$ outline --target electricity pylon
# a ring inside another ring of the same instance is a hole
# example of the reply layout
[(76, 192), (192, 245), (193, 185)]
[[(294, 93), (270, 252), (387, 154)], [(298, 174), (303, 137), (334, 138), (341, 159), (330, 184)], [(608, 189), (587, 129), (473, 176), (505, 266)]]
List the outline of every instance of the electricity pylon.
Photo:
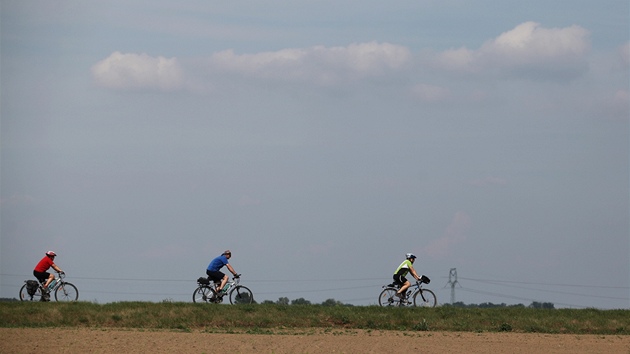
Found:
[(451, 268), (449, 274), (449, 280), (447, 284), (451, 286), (451, 305), (454, 305), (455, 301), (455, 284), (459, 284), (457, 278), (457, 272), (456, 268)]

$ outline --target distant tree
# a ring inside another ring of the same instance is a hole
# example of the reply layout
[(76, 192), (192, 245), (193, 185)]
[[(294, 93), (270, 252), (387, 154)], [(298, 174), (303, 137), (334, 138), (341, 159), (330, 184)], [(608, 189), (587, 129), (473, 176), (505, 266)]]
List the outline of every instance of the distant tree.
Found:
[(489, 302), (478, 304), (466, 304), (462, 302), (456, 302), (453, 304), (445, 304), (442, 306), (447, 307), (469, 308), (493, 308), (514, 307), (525, 307), (525, 305), (521, 304), (512, 305), (508, 305), (504, 303), (498, 304), (491, 303)]
[(553, 309), (555, 308), (553, 303), (546, 302), (540, 303), (542, 302), (532, 302), (529, 306), (530, 308), (543, 309)]
[(286, 297), (280, 297), (276, 303), (276, 304), (281, 305), (289, 305), (289, 299)]
[(250, 297), (249, 293), (245, 292), (243, 292), (236, 296), (235, 295), (235, 300), (234, 298), (236, 304), (248, 304), (252, 303), (255, 304), (256, 302), (252, 299)]
[(486, 303), (482, 303), (477, 306), (480, 308), (499, 308), (506, 307), (508, 306), (504, 303), (498, 304), (487, 302)]
[(311, 302), (303, 298), (298, 298), (300, 299), (295, 299), (291, 301), (291, 305), (311, 305)]
[(332, 298), (326, 300), (320, 305), (325, 306), (343, 306), (343, 303)]
[(260, 304), (276, 304), (271, 300), (265, 300)]

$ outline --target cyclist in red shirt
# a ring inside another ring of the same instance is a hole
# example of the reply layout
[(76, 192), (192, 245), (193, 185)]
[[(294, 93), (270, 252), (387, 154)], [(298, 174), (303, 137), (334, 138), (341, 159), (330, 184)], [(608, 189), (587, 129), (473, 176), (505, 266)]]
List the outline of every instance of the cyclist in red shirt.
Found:
[(56, 253), (52, 251), (48, 251), (42, 259), (38, 263), (34, 269), (33, 273), (36, 278), (42, 283), (44, 283), (43, 287), (47, 292), (48, 288), (47, 287), (54, 278), (54, 275), (47, 272), (48, 269), (52, 267), (56, 271), (60, 273), (64, 273), (54, 262), (54, 258), (56, 257)]

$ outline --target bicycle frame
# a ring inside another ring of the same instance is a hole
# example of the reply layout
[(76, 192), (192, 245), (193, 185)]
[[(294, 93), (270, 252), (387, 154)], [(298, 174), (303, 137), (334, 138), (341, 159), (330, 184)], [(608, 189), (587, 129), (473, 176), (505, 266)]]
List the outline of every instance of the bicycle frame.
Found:
[[(240, 277), (236, 277), (238, 278), (232, 278), (232, 280), (227, 282), (223, 290), (227, 287), (228, 291), (222, 291), (223, 294), (228, 294), (228, 293), (233, 291), (238, 284), (239, 286), (240, 281)], [(215, 290), (218, 294), (220, 292), (217, 290), (220, 283), (215, 283)]]

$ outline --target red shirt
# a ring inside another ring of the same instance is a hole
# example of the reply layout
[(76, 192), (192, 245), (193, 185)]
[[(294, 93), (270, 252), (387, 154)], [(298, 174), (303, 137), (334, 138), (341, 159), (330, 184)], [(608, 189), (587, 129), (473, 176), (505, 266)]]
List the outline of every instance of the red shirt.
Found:
[(49, 256), (44, 256), (39, 262), (34, 269), (35, 271), (40, 272), (46, 272), (54, 263), (52, 259), (53, 258), (47, 257)]

